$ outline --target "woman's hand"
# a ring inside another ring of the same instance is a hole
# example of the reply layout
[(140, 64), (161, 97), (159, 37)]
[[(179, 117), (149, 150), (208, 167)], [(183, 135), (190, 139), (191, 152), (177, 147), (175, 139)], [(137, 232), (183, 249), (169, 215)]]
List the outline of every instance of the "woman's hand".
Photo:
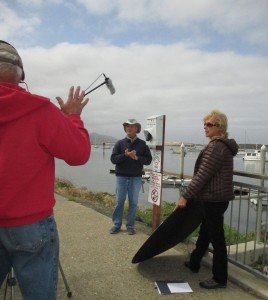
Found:
[(179, 208), (185, 208), (187, 204), (187, 201), (182, 195), (179, 199), (177, 204), (174, 210), (178, 209)]

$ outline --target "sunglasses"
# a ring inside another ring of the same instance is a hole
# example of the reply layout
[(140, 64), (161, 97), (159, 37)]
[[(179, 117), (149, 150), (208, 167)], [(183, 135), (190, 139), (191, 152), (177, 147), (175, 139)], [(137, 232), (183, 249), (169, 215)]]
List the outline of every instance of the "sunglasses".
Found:
[(215, 126), (215, 127), (219, 127), (219, 124), (214, 124), (209, 122), (205, 122), (204, 124), (204, 128), (205, 126), (211, 128)]

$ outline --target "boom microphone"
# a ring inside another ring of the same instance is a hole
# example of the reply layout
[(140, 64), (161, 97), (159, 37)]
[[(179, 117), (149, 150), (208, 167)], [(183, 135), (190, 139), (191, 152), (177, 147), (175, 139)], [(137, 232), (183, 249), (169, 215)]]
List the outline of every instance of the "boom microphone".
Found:
[(89, 89), (89, 87), (91, 87), (100, 77), (102, 74), (105, 78), (105, 81), (96, 87), (86, 93), (85, 92), (85, 96), (93, 91), (97, 89), (103, 85), (106, 84), (107, 87), (112, 95), (115, 93), (115, 89), (112, 82), (110, 78), (106, 77), (104, 73), (103, 73), (85, 90), (85, 91)]
[(115, 89), (112, 82), (110, 78), (108, 78), (103, 74), (105, 77), (106, 85), (112, 95), (115, 93)]

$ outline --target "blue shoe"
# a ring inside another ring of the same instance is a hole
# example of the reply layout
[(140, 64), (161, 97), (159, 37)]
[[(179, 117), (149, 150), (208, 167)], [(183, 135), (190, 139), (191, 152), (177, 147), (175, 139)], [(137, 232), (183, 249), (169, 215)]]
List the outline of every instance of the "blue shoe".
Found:
[(119, 232), (120, 230), (121, 229), (115, 226), (113, 226), (110, 230), (110, 234), (115, 234)]
[(134, 235), (135, 233), (135, 232), (134, 228), (129, 228), (128, 227), (127, 232), (129, 235)]

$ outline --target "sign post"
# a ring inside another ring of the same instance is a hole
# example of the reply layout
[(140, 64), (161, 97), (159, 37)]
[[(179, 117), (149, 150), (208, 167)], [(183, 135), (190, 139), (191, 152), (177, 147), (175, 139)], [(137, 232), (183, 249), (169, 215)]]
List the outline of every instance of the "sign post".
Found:
[(148, 201), (153, 204), (153, 208), (152, 229), (155, 230), (160, 224), (161, 209), (162, 199), (162, 182), (163, 172), (164, 152), (165, 130), (165, 114), (160, 116), (154, 116), (147, 118), (147, 127), (144, 131), (145, 136), (147, 145), (154, 149), (153, 158), (153, 166), (151, 174)]

